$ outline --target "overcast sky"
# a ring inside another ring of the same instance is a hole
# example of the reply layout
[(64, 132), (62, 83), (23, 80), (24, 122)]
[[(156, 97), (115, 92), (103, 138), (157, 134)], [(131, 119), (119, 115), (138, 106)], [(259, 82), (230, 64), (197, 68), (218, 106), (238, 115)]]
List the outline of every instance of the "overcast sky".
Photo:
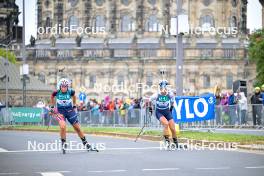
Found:
[[(26, 32), (26, 44), (28, 44), (31, 35), (36, 36), (37, 15), (36, 4), (36, 0), (25, 0), (25, 8), (26, 14), (25, 12)], [(252, 31), (252, 30), (261, 28), (262, 19), (261, 12), (261, 6), (258, 0), (249, 0), (248, 3), (248, 13), (247, 24), (248, 28)], [(16, 0), (16, 2), (19, 6), (19, 11), (22, 12), (22, 5), (22, 0)], [(22, 13), (21, 14), (19, 17), (19, 25), (22, 25)]]

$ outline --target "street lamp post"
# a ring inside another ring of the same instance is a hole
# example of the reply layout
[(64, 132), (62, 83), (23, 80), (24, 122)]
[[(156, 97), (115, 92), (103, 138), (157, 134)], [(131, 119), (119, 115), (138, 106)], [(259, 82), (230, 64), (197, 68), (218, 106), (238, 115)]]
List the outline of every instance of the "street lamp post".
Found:
[(176, 55), (177, 53), (176, 62), (176, 91), (178, 96), (182, 96), (183, 94), (183, 45), (182, 41), (183, 39), (182, 35), (179, 31), (179, 16), (181, 13), (182, 4), (182, 0), (177, 0), (177, 23), (176, 21), (177, 25), (176, 31), (177, 37), (177, 44)]
[[(22, 87), (23, 95), (23, 106), (26, 106), (26, 80), (28, 79), (27, 74), (23, 73), (25, 72), (23, 71), (28, 72), (28, 65), (26, 65), (25, 48), (25, 0), (23, 0), (23, 20), (22, 37), (22, 52), (23, 64), (22, 69), (22, 73), (21, 77), (22, 75), (23, 89)], [(26, 68), (26, 70), (23, 69)]]
[(5, 97), (6, 101), (6, 112), (8, 109), (8, 83), (9, 79), (8, 72), (8, 64), (9, 66), (8, 62), (7, 51), (8, 46), (6, 46), (6, 61), (4, 65), (5, 67), (5, 73), (6, 77), (5, 81), (6, 79), (5, 83), (6, 95), (6, 99)]
[(8, 67), (9, 64), (8, 59), (8, 47), (14, 42), (10, 42), (10, 43), (6, 45), (7, 44), (0, 44), (0, 45), (5, 47), (6, 53), (6, 57), (4, 65), (5, 69), (5, 87), (6, 91), (5, 95), (5, 99), (6, 111), (8, 108), (8, 84), (9, 80)]

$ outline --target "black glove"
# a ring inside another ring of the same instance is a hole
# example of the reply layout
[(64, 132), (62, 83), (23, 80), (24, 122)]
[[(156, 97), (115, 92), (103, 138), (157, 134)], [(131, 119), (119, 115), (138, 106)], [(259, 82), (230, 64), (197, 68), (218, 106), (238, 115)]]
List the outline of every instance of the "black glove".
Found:
[(173, 108), (173, 106), (170, 107), (170, 112), (172, 112)]
[(55, 110), (54, 106), (50, 106), (50, 110), (49, 111), (50, 113), (54, 113), (55, 111)]

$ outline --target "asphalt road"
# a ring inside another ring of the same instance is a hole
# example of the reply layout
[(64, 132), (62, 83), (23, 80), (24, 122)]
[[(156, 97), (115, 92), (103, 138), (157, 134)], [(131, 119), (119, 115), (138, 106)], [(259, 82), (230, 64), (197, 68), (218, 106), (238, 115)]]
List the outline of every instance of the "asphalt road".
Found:
[[(136, 144), (133, 140), (127, 139), (93, 136), (86, 136), (90, 141), (106, 148), (98, 153), (94, 152), (80, 151), (69, 151), (65, 156), (59, 151), (38, 151), (39, 148), (43, 149), (44, 145), (51, 143), (58, 139), (58, 133), (40, 132), (0, 131), (0, 175), (51, 176), (78, 176), (82, 175), (97, 176), (105, 175), (110, 176), (118, 176), (122, 175), (131, 176), (147, 175), (154, 176), (186, 175), (191, 176), (219, 175), (220, 176), (231, 175), (246, 176), (248, 175), (253, 176), (257, 175), (262, 176), (264, 171), (264, 154), (247, 153), (238, 151), (200, 150), (190, 150), (170, 151), (160, 150), (160, 144), (156, 142), (145, 141), (139, 140)], [(68, 134), (67, 141), (79, 141), (78, 137), (74, 134)], [(33, 143), (37, 149), (33, 150)], [(47, 148), (51, 146), (47, 145)]]

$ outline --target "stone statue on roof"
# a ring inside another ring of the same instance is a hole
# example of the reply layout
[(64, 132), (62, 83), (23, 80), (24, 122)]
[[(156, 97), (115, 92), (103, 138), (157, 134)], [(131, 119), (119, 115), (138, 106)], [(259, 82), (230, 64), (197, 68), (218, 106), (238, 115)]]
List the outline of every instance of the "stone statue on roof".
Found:
[(76, 42), (77, 47), (81, 47), (81, 45), (82, 37), (78, 35), (77, 35), (75, 40)]
[(33, 47), (35, 46), (35, 40), (36, 42), (35, 36), (34, 38), (31, 34), (30, 41), (30, 46)]
[(51, 47), (55, 47), (56, 43), (56, 38), (53, 34), (50, 38), (51, 42)]

